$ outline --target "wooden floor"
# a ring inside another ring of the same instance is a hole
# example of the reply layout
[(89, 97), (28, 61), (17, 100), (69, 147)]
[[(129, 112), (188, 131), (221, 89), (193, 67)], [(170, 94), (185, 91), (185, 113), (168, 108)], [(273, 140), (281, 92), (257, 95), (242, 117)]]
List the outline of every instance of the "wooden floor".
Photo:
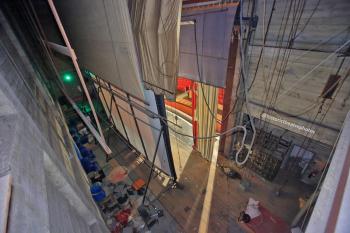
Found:
[[(182, 165), (182, 173), (179, 179), (179, 183), (184, 186), (184, 190), (176, 189), (171, 189), (166, 192), (161, 180), (156, 177), (150, 182), (150, 188), (155, 197), (160, 195), (159, 200), (162, 205), (178, 224), (177, 228), (179, 232), (199, 232), (199, 227), (203, 221), (203, 213), (209, 216), (206, 223), (206, 232), (227, 232), (238, 233), (243, 232), (238, 226), (236, 220), (240, 212), (245, 208), (247, 200), (251, 197), (259, 201), (271, 212), (275, 215), (280, 217), (289, 224), (298, 211), (299, 207), (298, 197), (303, 193), (308, 191), (306, 187), (290, 182), (280, 196), (276, 196), (275, 192), (277, 185), (263, 180), (248, 171), (242, 170), (240, 172), (243, 177), (251, 182), (251, 188), (244, 192), (240, 186), (240, 181), (228, 178), (218, 166), (214, 173), (215, 174), (209, 207), (203, 208), (204, 201), (207, 191), (208, 176), (210, 167), (210, 163), (201, 157), (199, 152), (192, 151), (186, 163)], [(136, 153), (131, 153), (127, 147), (122, 148), (118, 138), (112, 138), (109, 144), (120, 145), (111, 150), (115, 151), (114, 156), (118, 163), (128, 168), (135, 178), (140, 177), (145, 179), (149, 173), (149, 167), (143, 163), (139, 164)], [(231, 161), (227, 160), (223, 157), (219, 155), (218, 163), (227, 166), (232, 166)]]

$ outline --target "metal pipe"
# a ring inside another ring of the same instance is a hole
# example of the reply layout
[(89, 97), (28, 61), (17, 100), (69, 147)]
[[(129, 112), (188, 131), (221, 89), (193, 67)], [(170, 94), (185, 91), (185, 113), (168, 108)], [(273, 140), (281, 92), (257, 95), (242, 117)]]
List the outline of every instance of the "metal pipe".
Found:
[(118, 107), (129, 115), (133, 116), (133, 118), (135, 118), (137, 120), (150, 127), (153, 129), (160, 131), (160, 129), (150, 124), (139, 118), (135, 116), (126, 109), (123, 107), (120, 106)]
[[(111, 94), (111, 103), (113, 102), (117, 110), (118, 115), (122, 124), (123, 129), (126, 137), (127, 143), (131, 145), (130, 142), (130, 140), (127, 133), (122, 117), (119, 110), (118, 104), (116, 102), (113, 94)], [(100, 82), (97, 84), (99, 89), (101, 89), (101, 92), (103, 100), (107, 108), (108, 112), (110, 116), (110, 120), (113, 124), (116, 130), (117, 130), (116, 124), (112, 115), (112, 106), (109, 108), (108, 108), (106, 99), (104, 94), (102, 90), (102, 88)], [(123, 111), (126, 111), (128, 114), (132, 115), (125, 110)]]
[(100, 136), (96, 130), (92, 125), (91, 123), (87, 118), (80, 110), (78, 106), (74, 103), (68, 95), (66, 95), (66, 97), (67, 99), (81, 118), (85, 124), (89, 129), (91, 132), (95, 137), (100, 144), (102, 148), (103, 148), (107, 155), (111, 154), (112, 152), (108, 146), (105, 142), (105, 140)]
[[(132, 105), (130, 104), (129, 104), (132, 114), (132, 115), (134, 119), (135, 124), (137, 129), (138, 134), (142, 145), (146, 158), (149, 159), (148, 156), (145, 146), (141, 133), (139, 127), (137, 120), (135, 116), (135, 113)], [(129, 94), (127, 94), (127, 97), (130, 101), (130, 97)]]
[(100, 98), (101, 100), (100, 93), (99, 95), (100, 91), (102, 96), (103, 102), (105, 105), (107, 109), (109, 114), (108, 118), (110, 118), (107, 120), (111, 121), (111, 106), (108, 106), (107, 101), (103, 92), (101, 88), (99, 86), (96, 91), (96, 87), (95, 89), (97, 94)]
[[(119, 131), (115, 128), (117, 127), (113, 127), (111, 128), (115, 133), (127, 146), (129, 148), (132, 150), (134, 150), (137, 155), (141, 157), (144, 163), (147, 167), (151, 168), (151, 165), (148, 164), (148, 160), (146, 160), (144, 155), (135, 147), (130, 143), (127, 142), (123, 135), (121, 135)], [(160, 168), (156, 166), (153, 167), (156, 167), (152, 170), (156, 172), (156, 169), (160, 171), (157, 171), (157, 176), (161, 176), (160, 175), (161, 172), (163, 175), (172, 179), (175, 180), (174, 177), (173, 177), (164, 171)]]
[(175, 93), (163, 88), (149, 82), (143, 80), (143, 82), (151, 86), (161, 89), (161, 90), (173, 95), (175, 95)]
[[(141, 105), (136, 102), (133, 101), (130, 97), (133, 97), (128, 93), (126, 92), (123, 93), (126, 94), (128, 96), (129, 96), (129, 98), (122, 95), (116, 92), (115, 90), (111, 89), (109, 90), (107, 86), (107, 84), (105, 84), (106, 86), (101, 85), (101, 87), (105, 89), (110, 91), (113, 95), (115, 95), (122, 100), (126, 102), (130, 105), (132, 105), (139, 110), (143, 112), (153, 118), (158, 117), (160, 117), (155, 113), (153, 112)], [(149, 107), (149, 104), (148, 105)]]
[[(116, 124), (113, 117), (112, 118), (112, 113), (111, 108), (108, 108), (106, 99), (104, 94), (100, 87), (99, 86), (97, 91), (96, 91), (98, 95), (99, 96), (100, 96), (99, 93), (99, 91), (101, 91), (102, 99), (104, 100), (102, 100), (106, 106), (109, 114), (109, 120), (114, 126), (115, 128), (116, 126)], [(101, 100), (101, 97), (100, 98)], [(129, 143), (129, 140), (128, 141)]]
[[(170, 140), (169, 135), (169, 130), (165, 122), (161, 120), (160, 119), (160, 123), (163, 130), (163, 136), (166, 153), (167, 158), (169, 162), (169, 168), (171, 175), (174, 179), (176, 182), (177, 178), (177, 177), (173, 159)], [(158, 113), (162, 115), (163, 117), (167, 117), (166, 114), (166, 110), (164, 101), (164, 97), (163, 95), (159, 95), (155, 94), (154, 93), (157, 106)]]
[(79, 78), (85, 94), (92, 111), (100, 136), (102, 141), (105, 142), (105, 140), (102, 129), (99, 122), (96, 112), (89, 93), (87, 88), (83, 77), (74, 51), (71, 46), (68, 38), (65, 31), (59, 16), (54, 4), (52, 0), (48, 0), (49, 5), (62, 36), (67, 47), (69, 51), (70, 56), (74, 66)]
[[(107, 84), (110, 84), (108, 83), (106, 84), (100, 84), (100, 87), (105, 89), (109, 91), (111, 94), (116, 96), (122, 100), (126, 102), (130, 105), (132, 105), (149, 116), (153, 118), (158, 117), (159, 117), (157, 114), (149, 110), (137, 103), (131, 100), (130, 96), (132, 96), (128, 93), (123, 91), (129, 98), (122, 95), (118, 93), (114, 90), (113, 89), (109, 89)], [(99, 82), (93, 79), (92, 80), (96, 83), (98, 83)], [(148, 115), (147, 113), (148, 111)]]
[[(101, 84), (100, 83), (101, 88), (103, 88), (109, 91), (111, 94), (116, 96), (122, 100), (126, 102), (130, 105), (134, 106), (134, 107), (148, 116), (152, 118), (159, 118), (178, 127), (178, 128), (182, 128), (180, 126), (173, 122), (168, 120), (169, 119), (165, 118), (158, 114), (135, 102), (129, 98), (125, 97), (111, 89), (108, 88), (107, 85), (108, 84), (111, 86), (112, 86), (111, 84), (106, 82), (107, 84)], [(129, 95), (129, 97), (133, 97), (130, 94), (122, 90), (126, 95)], [(91, 79), (94, 81), (92, 82), (98, 83), (97, 80)], [(100, 78), (95, 78), (98, 79)], [(103, 82), (105, 82), (104, 80)]]
[[(130, 141), (128, 137), (126, 129), (120, 112), (119, 108), (121, 109), (129, 115), (130, 115), (137, 119), (137, 120), (150, 127), (153, 129), (160, 131), (160, 129), (155, 127), (152, 125), (135, 116), (126, 109), (118, 105), (116, 99), (115, 101), (115, 96), (108, 90), (111, 95), (111, 99), (112, 99), (114, 103), (118, 113), (118, 115), (121, 120), (122, 125), (124, 130), (127, 137), (128, 142)], [(101, 91), (104, 102), (106, 105), (110, 115), (112, 115), (111, 112), (111, 108), (108, 108), (107, 103), (107, 102), (103, 93)], [(116, 125), (114, 121), (113, 119), (114, 126), (115, 125)], [(102, 88), (100, 85), (99, 88)], [(97, 85), (99, 85), (98, 83)], [(129, 103), (128, 101), (127, 103)]]
[[(100, 80), (102, 79), (105, 84), (106, 82), (106, 86), (112, 86), (120, 91), (121, 91), (126, 94), (128, 94), (133, 98), (139, 101), (148, 106), (151, 105), (148, 102), (128, 92), (119, 87), (114, 84), (112, 84), (109, 82), (103, 79), (96, 75), (93, 76), (95, 77), (91, 77), (91, 79), (92, 81), (97, 82), (96, 80)], [(113, 92), (115, 91), (113, 90), (112, 90)]]
[(154, 154), (152, 159), (152, 163), (151, 168), (147, 182), (145, 192), (143, 197), (142, 204), (144, 204), (147, 193), (149, 187), (150, 181), (152, 177), (155, 161), (155, 160), (159, 146), (160, 141), (163, 131), (163, 127), (162, 127), (158, 137), (156, 146)]
[[(118, 104), (116, 102), (115, 97), (112, 93), (111, 97), (115, 106), (119, 117), (121, 121), (122, 126), (127, 140), (130, 144), (130, 142), (125, 126), (120, 112)], [(110, 90), (112, 89), (110, 84), (109, 83)]]

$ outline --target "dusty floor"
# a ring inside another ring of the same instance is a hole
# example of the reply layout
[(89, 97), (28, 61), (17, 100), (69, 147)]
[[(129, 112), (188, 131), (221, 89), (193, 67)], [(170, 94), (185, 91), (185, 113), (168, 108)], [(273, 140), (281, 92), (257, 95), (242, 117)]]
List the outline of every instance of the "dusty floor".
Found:
[[(273, 182), (265, 180), (248, 169), (236, 167), (234, 162), (223, 156), (218, 155), (217, 166), (230, 167), (241, 174), (244, 180), (249, 181), (250, 187), (245, 191), (241, 188), (240, 181), (229, 179), (220, 168), (215, 169), (213, 192), (211, 200), (210, 220), (208, 225), (210, 225), (209, 229), (218, 230), (223, 227), (229, 229), (232, 225), (231, 220), (233, 216), (235, 220), (244, 207), (250, 196), (259, 201), (276, 216), (281, 217), (286, 223), (290, 224), (300, 208), (299, 198), (306, 199), (310, 196), (313, 191), (312, 187), (305, 184), (295, 177), (295, 174), (287, 173), (281, 170)], [(208, 175), (212, 166), (208, 162), (201, 158), (200, 154), (194, 150), (188, 144), (182, 143), (186, 138), (171, 133), (170, 138), (175, 168), (179, 178), (179, 182), (185, 184), (189, 190), (183, 190), (187, 193), (191, 193), (192, 200), (196, 200), (192, 206), (194, 205), (197, 212), (200, 212), (201, 204), (197, 206), (197, 202), (203, 203), (204, 198), (201, 199), (199, 193), (205, 193), (208, 185)], [(182, 123), (181, 127), (190, 127)], [(190, 203), (188, 206), (192, 208)]]
[[(149, 169), (146, 167), (143, 168), (144, 164), (138, 164), (137, 156), (124, 142), (117, 138), (113, 138), (109, 143), (110, 148), (113, 152), (111, 159), (107, 161), (104, 153), (101, 148), (97, 146), (93, 148), (98, 163), (102, 168), (107, 176), (112, 167), (119, 166), (124, 166), (128, 171), (128, 177), (123, 181), (130, 184), (135, 180), (139, 178), (146, 178), (145, 174), (148, 174)], [(160, 209), (164, 210), (164, 216), (160, 218), (158, 224), (155, 224), (150, 230), (155, 233), (157, 232), (166, 233), (176, 233), (183, 232), (181, 228), (174, 218), (171, 215), (155, 197), (152, 193), (148, 193), (146, 201), (151, 201), (153, 205)], [(139, 171), (142, 170), (141, 174)], [(147, 232), (146, 230), (143, 232)]]
[[(159, 205), (166, 210), (167, 215), (159, 226), (151, 232), (227, 232), (238, 233), (243, 232), (239, 227), (236, 222), (239, 212), (243, 210), (249, 197), (251, 197), (257, 200), (274, 214), (280, 217), (290, 223), (298, 211), (299, 207), (298, 197), (303, 193), (308, 193), (308, 187), (297, 181), (289, 181), (280, 196), (276, 196), (275, 192), (278, 187), (278, 182), (283, 182), (283, 178), (275, 183), (271, 183), (262, 179), (250, 172), (244, 169), (239, 171), (243, 178), (251, 181), (251, 187), (245, 191), (241, 188), (239, 180), (235, 180), (228, 178), (218, 166), (212, 165), (201, 157), (199, 153), (187, 146), (182, 147), (180, 143), (178, 148), (173, 148), (173, 155), (177, 172), (180, 174), (178, 182), (185, 188), (181, 189), (170, 189), (165, 192), (166, 188), (162, 185), (163, 181), (154, 176), (151, 182), (150, 186), (153, 196), (159, 196)], [(149, 167), (143, 163), (140, 163), (136, 153), (131, 151), (117, 136), (112, 135), (109, 140), (109, 144), (113, 152), (113, 157), (119, 164), (128, 168), (131, 179), (135, 179), (139, 177), (144, 178), (149, 174)], [(219, 155), (218, 164), (233, 167), (233, 162)], [(212, 174), (210, 179), (207, 178)], [(178, 154), (176, 150), (180, 150)]]

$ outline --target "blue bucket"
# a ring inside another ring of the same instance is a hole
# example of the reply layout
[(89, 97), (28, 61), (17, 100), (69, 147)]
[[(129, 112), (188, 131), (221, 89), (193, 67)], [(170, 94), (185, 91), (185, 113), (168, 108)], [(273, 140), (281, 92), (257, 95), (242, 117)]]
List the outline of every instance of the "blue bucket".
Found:
[(100, 183), (94, 183), (90, 188), (91, 193), (93, 198), (96, 202), (100, 202), (100, 201), (104, 200), (104, 199), (106, 196), (106, 194), (102, 187)]

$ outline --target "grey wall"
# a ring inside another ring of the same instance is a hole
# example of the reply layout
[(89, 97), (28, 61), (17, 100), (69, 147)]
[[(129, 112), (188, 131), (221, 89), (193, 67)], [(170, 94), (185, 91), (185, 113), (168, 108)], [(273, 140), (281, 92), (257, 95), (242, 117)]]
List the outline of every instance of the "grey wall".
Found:
[[(108, 232), (104, 225), (95, 205), (89, 193), (87, 179), (77, 159), (72, 146), (72, 142), (62, 115), (58, 108), (49, 96), (45, 88), (39, 82), (36, 73), (2, 14), (0, 15), (0, 100), (0, 175), (10, 174), (13, 179), (13, 183), (8, 226), (8, 233), (29, 232)], [(56, 231), (57, 227), (62, 227), (64, 223), (65, 231)], [(92, 225), (95, 230), (91, 230)], [(75, 217), (76, 221), (72, 221)]]
[[(334, 51), (350, 39), (349, 29), (343, 30), (350, 26), (350, 2), (346, 0), (322, 1), (314, 12), (317, 0), (306, 1), (305, 9), (300, 21), (297, 35), (305, 25), (314, 10), (313, 16), (304, 30), (295, 40), (281, 84), (281, 88), (276, 103), (272, 106), (278, 111), (270, 111), (271, 115), (299, 125), (312, 128), (316, 131), (315, 135), (310, 134), (306, 136), (329, 145), (333, 144), (350, 106), (349, 98), (350, 94), (350, 79), (346, 79), (334, 101), (326, 100), (322, 109), (322, 113), (315, 118), (321, 102), (320, 96), (330, 74), (335, 74), (342, 60), (339, 54), (331, 55)], [(286, 46), (289, 32), (292, 24), (290, 19), (286, 27), (286, 33), (283, 44), (276, 44), (285, 6), (291, 1), (277, 0), (266, 42), (263, 58), (260, 62), (256, 77), (249, 94), (252, 104), (252, 113), (255, 117), (259, 118), (266, 103), (265, 98), (268, 91), (271, 99), (272, 88), (267, 91), (268, 86), (271, 81), (273, 87), (276, 83), (277, 77), (284, 52), (289, 50), (275, 48)], [(257, 9), (256, 13), (259, 17), (258, 26), (250, 46), (248, 48), (248, 55), (250, 59), (248, 71), (248, 84), (251, 84), (258, 64), (259, 55), (263, 44), (263, 31), (262, 31), (264, 7), (263, 3), (266, 2), (265, 31), (272, 7), (273, 0), (257, 1)], [(306, 135), (303, 131), (274, 122), (270, 123), (285, 128), (300, 135)], [(350, 59), (346, 58), (344, 64), (338, 74), (344, 77), (350, 64)], [(276, 60), (278, 61), (274, 76), (272, 71)], [(323, 116), (330, 105), (332, 106), (324, 118)], [(308, 74), (314, 67), (314, 71)], [(316, 51), (307, 51), (311, 49)]]

